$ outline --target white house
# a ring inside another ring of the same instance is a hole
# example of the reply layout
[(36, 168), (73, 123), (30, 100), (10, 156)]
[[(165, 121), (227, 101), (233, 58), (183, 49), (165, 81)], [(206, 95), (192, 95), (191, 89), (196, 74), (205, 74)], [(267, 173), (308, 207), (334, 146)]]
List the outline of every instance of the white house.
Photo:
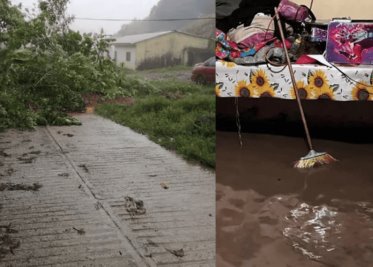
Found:
[(189, 65), (203, 61), (214, 53), (212, 46), (213, 41), (207, 38), (199, 37), (186, 33), (175, 31), (166, 31), (162, 32), (148, 33), (143, 34), (129, 35), (118, 38), (112, 43), (112, 47), (110, 55), (117, 63), (118, 65), (122, 64), (126, 67), (132, 69), (143, 69), (157, 67), (177, 65), (178, 64)]

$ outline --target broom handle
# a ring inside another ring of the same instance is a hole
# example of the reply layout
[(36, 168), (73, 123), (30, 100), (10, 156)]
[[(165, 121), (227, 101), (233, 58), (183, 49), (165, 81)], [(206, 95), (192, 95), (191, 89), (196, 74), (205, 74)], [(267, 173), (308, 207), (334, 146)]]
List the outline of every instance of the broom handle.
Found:
[(293, 86), (293, 88), (295, 92), (296, 98), (301, 116), (304, 128), (306, 134), (307, 142), (308, 145), (310, 150), (313, 150), (313, 147), (308, 127), (304, 112), (301, 101), (299, 95), (293, 70), (286, 45), (285, 38), (283, 30), (277, 8), (275, 8), (275, 14), (277, 21), (281, 37), (281, 41), (282, 41), (285, 54), (287, 63), (289, 70)]

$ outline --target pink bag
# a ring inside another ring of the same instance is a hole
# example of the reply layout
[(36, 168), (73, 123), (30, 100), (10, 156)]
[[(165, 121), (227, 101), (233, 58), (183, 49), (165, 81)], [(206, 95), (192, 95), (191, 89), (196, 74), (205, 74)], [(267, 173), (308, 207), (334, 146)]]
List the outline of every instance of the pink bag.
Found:
[(291, 1), (287, 0), (282, 0), (279, 5), (278, 10), (281, 17), (288, 21), (292, 21), (301, 22), (305, 21), (307, 18), (311, 17), (313, 18), (314, 16), (308, 7), (307, 7), (303, 5), (299, 5)]

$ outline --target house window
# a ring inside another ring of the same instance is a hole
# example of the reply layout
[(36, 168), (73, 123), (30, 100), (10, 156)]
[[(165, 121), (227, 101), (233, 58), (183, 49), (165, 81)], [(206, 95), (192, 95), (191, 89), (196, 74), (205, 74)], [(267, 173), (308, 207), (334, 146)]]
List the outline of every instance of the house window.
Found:
[(126, 52), (126, 61), (131, 61), (131, 52)]

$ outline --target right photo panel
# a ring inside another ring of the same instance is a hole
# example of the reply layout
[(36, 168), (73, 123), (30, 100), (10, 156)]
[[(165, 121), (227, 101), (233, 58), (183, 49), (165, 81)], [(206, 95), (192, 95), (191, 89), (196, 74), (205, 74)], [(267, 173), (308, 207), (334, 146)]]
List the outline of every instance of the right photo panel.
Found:
[(373, 266), (373, 12), (373, 1), (331, 0), (327, 1), (315, 0), (216, 0), (216, 85), (216, 233), (217, 237), (216, 262), (217, 267), (321, 267), (325, 266), (346, 267)]

